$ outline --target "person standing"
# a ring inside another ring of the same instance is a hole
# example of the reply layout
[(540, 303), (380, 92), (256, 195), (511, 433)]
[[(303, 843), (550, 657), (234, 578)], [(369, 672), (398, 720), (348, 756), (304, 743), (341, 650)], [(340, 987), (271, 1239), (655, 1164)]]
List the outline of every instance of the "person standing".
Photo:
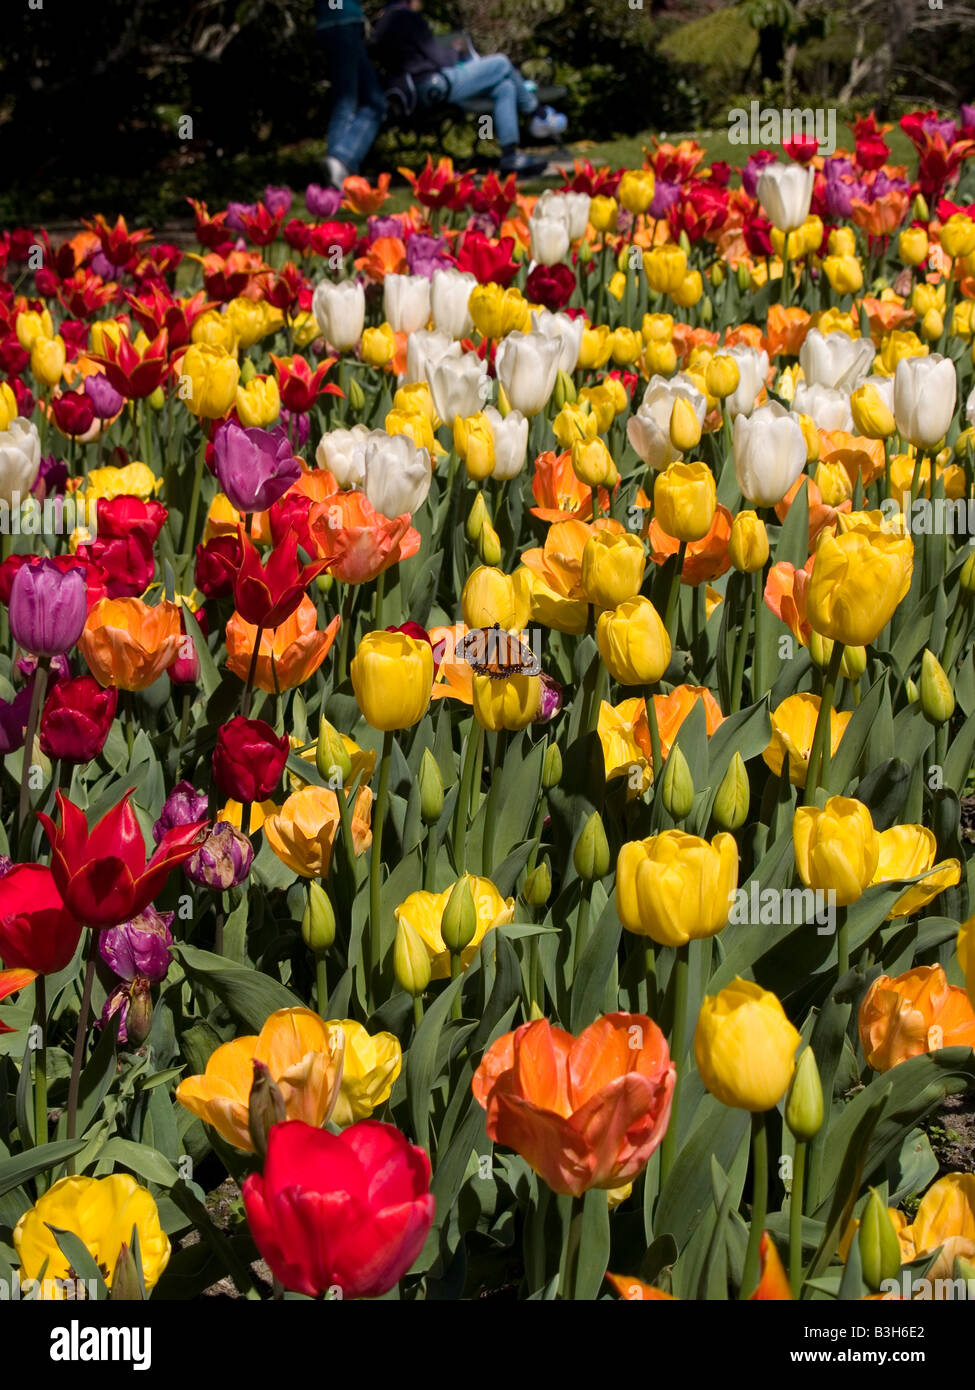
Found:
[(359, 172), (361, 163), (374, 141), (385, 115), (386, 105), (382, 86), (368, 56), (365, 41), (365, 18), (358, 0), (315, 0), (316, 38), (326, 51), (333, 101), (328, 130), (328, 151), (325, 161), (326, 178), (334, 187), (341, 187), (345, 177)]

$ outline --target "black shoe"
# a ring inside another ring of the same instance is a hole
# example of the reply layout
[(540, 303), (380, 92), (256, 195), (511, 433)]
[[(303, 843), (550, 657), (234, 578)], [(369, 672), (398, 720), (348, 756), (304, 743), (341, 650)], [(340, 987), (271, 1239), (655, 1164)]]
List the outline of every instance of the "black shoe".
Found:
[(500, 172), (505, 175), (513, 173), (526, 178), (537, 177), (542, 175), (549, 164), (547, 159), (528, 155), (522, 152), (516, 152), (509, 155), (502, 156), (500, 162)]

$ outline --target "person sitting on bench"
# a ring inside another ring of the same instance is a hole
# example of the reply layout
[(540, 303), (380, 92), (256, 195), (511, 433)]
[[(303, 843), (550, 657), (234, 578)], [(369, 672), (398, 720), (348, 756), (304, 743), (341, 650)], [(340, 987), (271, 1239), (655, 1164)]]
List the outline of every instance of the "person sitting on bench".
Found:
[(539, 142), (562, 134), (566, 126), (566, 116), (541, 104), (506, 55), (475, 56), (464, 62), (458, 49), (439, 43), (420, 11), (422, 0), (396, 0), (385, 7), (373, 30), (374, 47), (382, 67), (395, 79), (411, 79), (419, 105), (432, 108), (446, 101), (459, 105), (479, 97), (490, 97), (494, 106), (494, 134), (502, 148), (501, 173), (541, 174), (547, 162), (518, 151), (519, 117), (531, 117), (529, 128), (531, 137)]
[(362, 160), (372, 145), (384, 118), (386, 109), (385, 94), (367, 53), (364, 34), (365, 26), (364, 14), (357, 0), (315, 0), (316, 37), (326, 51), (333, 101), (328, 130), (328, 152), (324, 164), (326, 178), (333, 187), (341, 188), (345, 178), (358, 172)]

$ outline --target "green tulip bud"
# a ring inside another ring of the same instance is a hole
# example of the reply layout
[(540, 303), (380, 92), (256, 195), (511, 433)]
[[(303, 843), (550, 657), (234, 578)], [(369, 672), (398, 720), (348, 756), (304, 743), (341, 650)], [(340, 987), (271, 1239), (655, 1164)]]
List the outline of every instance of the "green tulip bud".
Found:
[(126, 1242), (122, 1242), (114, 1268), (109, 1297), (111, 1301), (144, 1301), (148, 1296), (136, 1262), (134, 1251)]
[(707, 324), (712, 323), (714, 311), (713, 303), (707, 295), (703, 295), (700, 304), (699, 315), (702, 323)]
[(522, 895), (526, 903), (532, 908), (543, 908), (551, 895), (552, 881), (549, 866), (547, 860), (538, 865), (527, 877), (522, 889)]
[(723, 268), (720, 262), (715, 262), (711, 269), (711, 277), (712, 283), (716, 288), (722, 285), (725, 277)]
[(316, 767), (321, 777), (333, 787), (345, 785), (351, 774), (351, 759), (340, 734), (323, 715), (320, 721), (320, 725), (316, 751)]
[(811, 1047), (806, 1047), (800, 1055), (786, 1098), (785, 1114), (786, 1122), (792, 1134), (799, 1142), (809, 1143), (821, 1129), (824, 1116), (823, 1094), (816, 1058)]
[(302, 937), (305, 945), (316, 957), (324, 954), (334, 943), (336, 928), (335, 915), (328, 895), (318, 882), (309, 880), (306, 905), (302, 918), (301, 927)]
[(967, 594), (975, 593), (975, 549), (973, 549), (961, 569), (960, 576), (960, 586), (962, 591)]
[(943, 668), (940, 663), (930, 650), (926, 649), (922, 655), (920, 690), (920, 698), (922, 710), (929, 723), (939, 725), (948, 721), (954, 712), (955, 698), (951, 685)]
[(500, 539), (497, 532), (488, 520), (484, 520), (478, 539), (477, 546), (479, 555), (483, 563), (488, 566), (496, 567), (501, 564), (502, 554)]
[(444, 797), (444, 786), (439, 764), (429, 749), (425, 749), (420, 768), (419, 779), (421, 814), (424, 824), (429, 825), (435, 824), (439, 819), (443, 809)]
[(917, 685), (912, 678), (908, 678), (905, 684), (905, 691), (909, 703), (917, 703), (919, 699), (919, 693)]
[(588, 819), (577, 840), (573, 852), (573, 863), (578, 876), (585, 881), (590, 882), (605, 876), (610, 867), (610, 851), (602, 821), (598, 813), (594, 812)]
[(884, 1280), (896, 1278), (901, 1266), (901, 1253), (898, 1237), (885, 1205), (876, 1190), (871, 1188), (870, 1196), (861, 1217), (858, 1237), (863, 1279), (872, 1292), (879, 1292)]
[(476, 494), (474, 501), (468, 514), (465, 526), (465, 534), (468, 541), (472, 544), (477, 542), (484, 524), (491, 521), (490, 513), (482, 491), (479, 490)]
[(682, 230), (679, 237), (679, 244), (685, 255), (690, 256), (691, 252), (691, 244), (686, 230)]
[(465, 876), (454, 884), (444, 909), (441, 926), (441, 934), (445, 944), (452, 954), (460, 954), (472, 941), (476, 933), (477, 923), (477, 914), (469, 877)]
[(833, 652), (833, 640), (823, 636), (814, 630), (810, 635), (809, 648), (809, 654), (814, 664), (824, 671), (828, 666)]
[(930, 215), (927, 203), (920, 191), (915, 196), (913, 203), (913, 214), (914, 220), (927, 223), (930, 219)]
[(164, 408), (166, 397), (163, 389), (160, 385), (152, 392), (148, 398), (151, 408), (158, 412)]
[(960, 1295), (956, 1292), (954, 1296), (970, 1300), (975, 1299), (975, 1262), (962, 1256), (956, 1256), (954, 1261), (952, 1275), (955, 1281), (955, 1290), (959, 1288), (958, 1281), (962, 1281), (964, 1292)]
[(750, 788), (746, 767), (740, 753), (735, 751), (716, 793), (712, 812), (714, 821), (724, 830), (733, 831), (743, 826), (747, 818), (750, 801)]
[(417, 931), (403, 919), (397, 922), (397, 931), (394, 945), (393, 964), (395, 978), (400, 987), (415, 998), (423, 994), (430, 984), (431, 976), (431, 964), (429, 952)]
[(365, 394), (361, 385), (357, 379), (353, 377), (349, 384), (347, 392), (348, 405), (350, 410), (355, 413), (361, 412), (365, 404)]
[(560, 783), (563, 771), (563, 762), (561, 753), (557, 743), (551, 743), (547, 748), (543, 764), (542, 777), (542, 787), (545, 791), (552, 789)]
[(239, 378), (239, 385), (246, 386), (257, 376), (257, 371), (255, 363), (252, 358), (245, 356), (241, 366)]
[(316, 587), (320, 593), (325, 594), (329, 592), (334, 583), (334, 579), (331, 573), (322, 573), (317, 576), (315, 580)]
[(571, 375), (565, 371), (560, 369), (557, 374), (555, 390), (557, 394), (558, 409), (565, 404), (572, 404), (576, 402), (578, 397), (576, 386)]
[(584, 238), (579, 242), (578, 251), (578, 258), (580, 262), (584, 264), (589, 262), (592, 258), (592, 250), (587, 240)]
[(262, 1162), (266, 1158), (268, 1134), (273, 1125), (283, 1122), (286, 1117), (285, 1103), (281, 1092), (273, 1080), (267, 1066), (262, 1062), (253, 1060), (253, 1078), (248, 1107), (248, 1128), (255, 1150)]
[(674, 747), (665, 762), (662, 784), (662, 797), (665, 808), (675, 820), (681, 820), (690, 814), (694, 799), (694, 784), (686, 758), (679, 747)]
[(863, 674), (866, 668), (867, 656), (865, 646), (845, 646), (840, 666), (840, 672), (843, 677), (851, 681), (858, 680)]
[(749, 288), (749, 273), (747, 267), (744, 262), (739, 262), (736, 273), (739, 290), (744, 291)]

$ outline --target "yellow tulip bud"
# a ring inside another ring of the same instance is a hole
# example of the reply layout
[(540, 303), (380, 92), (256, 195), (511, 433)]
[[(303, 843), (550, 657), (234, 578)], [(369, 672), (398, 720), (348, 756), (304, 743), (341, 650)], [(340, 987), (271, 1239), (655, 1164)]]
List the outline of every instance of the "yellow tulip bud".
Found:
[(551, 894), (552, 886), (551, 873), (547, 859), (539, 865), (526, 877), (522, 890), (522, 896), (527, 904), (531, 907), (539, 909), (545, 906)]
[(421, 816), (425, 825), (435, 824), (439, 819), (443, 809), (444, 799), (444, 786), (439, 764), (429, 748), (424, 750), (420, 768), (419, 780)]
[(795, 1052), (801, 1040), (798, 1032), (787, 1017), (777, 997), (754, 982), (738, 978), (716, 995), (704, 998), (694, 1036), (694, 1051), (700, 1076), (708, 1090), (724, 1105), (757, 1113), (775, 1108), (786, 1092), (793, 1077)]
[(315, 761), (319, 775), (333, 787), (344, 787), (351, 775), (352, 765), (350, 754), (340, 733), (323, 715), (320, 722)]
[(597, 812), (593, 812), (582, 829), (573, 851), (573, 863), (577, 874), (583, 881), (590, 882), (602, 878), (608, 873), (610, 864), (610, 850), (602, 820)]
[(871, 1188), (869, 1198), (860, 1220), (858, 1239), (861, 1267), (864, 1281), (873, 1292), (879, 1292), (886, 1280), (895, 1279), (901, 1267), (901, 1252), (899, 1239), (885, 1204), (875, 1189)]
[(597, 438), (584, 441), (577, 441), (572, 445), (571, 460), (573, 470), (578, 479), (593, 489), (601, 485), (612, 489), (618, 480), (618, 472), (608, 448), (602, 439)]
[(944, 320), (942, 315), (938, 310), (931, 308), (925, 314), (921, 323), (921, 336), (928, 342), (938, 341), (944, 332)]
[(740, 753), (736, 751), (733, 755), (728, 767), (716, 791), (712, 812), (714, 822), (726, 831), (734, 831), (744, 825), (747, 818), (750, 802), (750, 790), (747, 770)]
[(674, 402), (670, 419), (670, 437), (674, 448), (687, 452), (695, 448), (701, 440), (701, 425), (693, 405), (684, 396), (679, 396)]
[(429, 986), (432, 974), (432, 965), (429, 951), (415, 928), (402, 917), (398, 917), (393, 955), (394, 976), (400, 988), (415, 998), (421, 996)]
[(972, 550), (961, 569), (959, 579), (962, 591), (969, 594), (975, 593), (975, 550)]
[(864, 383), (850, 395), (850, 407), (856, 429), (861, 436), (873, 439), (886, 439), (895, 432), (896, 424), (892, 412), (888, 408), (876, 388)]
[[(301, 929), (304, 945), (316, 956), (324, 954), (334, 943), (336, 931), (336, 919), (329, 897), (319, 883), (311, 879), (308, 884), (306, 904), (302, 918)], [(323, 1008), (325, 1000), (319, 1002)]]
[(485, 565), (496, 566), (500, 564), (502, 556), (502, 549), (499, 535), (493, 526), (489, 521), (485, 521), (478, 536), (477, 547), (479, 556)]
[(469, 417), (456, 417), (453, 426), (454, 447), (459, 456), (463, 459), (468, 476), (478, 483), (490, 476), (495, 467), (495, 450), (493, 433), (488, 419), (483, 411)]
[(384, 367), (392, 361), (396, 348), (394, 331), (387, 322), (377, 327), (368, 327), (363, 330), (360, 346), (360, 354), (363, 361), (369, 365), (376, 367)]
[(477, 541), (481, 528), (485, 521), (491, 521), (490, 513), (483, 492), (479, 490), (476, 494), (465, 523), (465, 534), (468, 541), (473, 544)]
[(806, 446), (806, 452), (807, 462), (813, 462), (819, 459), (821, 447), (819, 432), (812, 418), (806, 414), (798, 414), (798, 421)]
[(612, 276), (607, 284), (607, 292), (615, 299), (619, 302), (622, 300), (626, 287), (626, 275), (622, 272), (616, 272)]
[(949, 680), (941, 664), (929, 649), (925, 649), (922, 656), (920, 687), (920, 700), (923, 713), (928, 722), (936, 726), (948, 722), (955, 710), (955, 697)]
[(543, 763), (542, 786), (544, 790), (549, 790), (558, 785), (561, 781), (563, 769), (563, 762), (561, 752), (557, 744), (553, 743), (548, 746)]
[(744, 510), (735, 516), (732, 525), (728, 548), (729, 557), (734, 568), (744, 573), (754, 573), (764, 568), (769, 556), (769, 542), (766, 526), (754, 510)]
[(909, 266), (916, 266), (925, 261), (929, 253), (928, 238), (923, 227), (910, 227), (901, 231), (898, 238), (898, 256), (903, 263)]
[(664, 532), (680, 541), (690, 542), (702, 539), (710, 530), (716, 510), (716, 484), (712, 472), (702, 461), (688, 462), (674, 462), (657, 475), (654, 488), (654, 513)]
[(705, 375), (708, 393), (719, 399), (724, 399), (736, 390), (740, 381), (740, 373), (738, 365), (734, 358), (727, 354), (716, 354), (707, 365)]
[(454, 884), (447, 899), (441, 923), (441, 935), (448, 950), (453, 954), (459, 954), (473, 941), (477, 928), (477, 911), (469, 877), (465, 876)]

